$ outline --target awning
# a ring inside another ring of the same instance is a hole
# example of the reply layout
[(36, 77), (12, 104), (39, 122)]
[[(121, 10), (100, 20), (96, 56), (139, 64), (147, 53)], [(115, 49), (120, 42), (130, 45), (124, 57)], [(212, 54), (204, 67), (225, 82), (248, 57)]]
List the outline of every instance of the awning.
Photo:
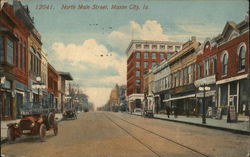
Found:
[(176, 100), (188, 98), (195, 97), (195, 94), (191, 94), (189, 95), (177, 97), (172, 98), (163, 100), (163, 102), (166, 102)]

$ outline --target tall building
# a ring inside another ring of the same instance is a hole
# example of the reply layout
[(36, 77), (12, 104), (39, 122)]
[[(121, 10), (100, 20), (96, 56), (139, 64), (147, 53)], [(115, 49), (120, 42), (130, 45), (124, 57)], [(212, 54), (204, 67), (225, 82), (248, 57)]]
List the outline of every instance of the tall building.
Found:
[(170, 58), (174, 52), (179, 51), (182, 49), (182, 43), (178, 42), (162, 41), (156, 41), (136, 40), (132, 40), (129, 45), (126, 51), (127, 57), (127, 88), (128, 106), (130, 111), (133, 111), (134, 108), (141, 108), (144, 97), (143, 91), (144, 87), (143, 75), (144, 71), (150, 69), (157, 64), (159, 64), (162, 60)]

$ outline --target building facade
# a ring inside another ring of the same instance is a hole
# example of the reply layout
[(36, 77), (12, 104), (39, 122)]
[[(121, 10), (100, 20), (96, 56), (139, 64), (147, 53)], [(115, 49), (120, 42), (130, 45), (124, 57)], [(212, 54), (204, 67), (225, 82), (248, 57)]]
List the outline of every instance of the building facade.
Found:
[(187, 115), (192, 114), (196, 111), (196, 107), (195, 88), (194, 84), (196, 71), (196, 62), (197, 48), (198, 48), (200, 44), (197, 40), (196, 42), (196, 37), (192, 37), (191, 40), (188, 41), (182, 45), (182, 50), (175, 54), (168, 60), (168, 64), (170, 68), (171, 74), (170, 76), (165, 79), (167, 83), (172, 87), (168, 90), (168, 94), (172, 95), (170, 96), (166, 94), (160, 98), (160, 103), (166, 103), (170, 104), (172, 109), (179, 114), (183, 114)]
[[(216, 43), (214, 40), (208, 39), (207, 38), (200, 46), (197, 51), (196, 66), (196, 79), (194, 83), (196, 88), (196, 95), (197, 101), (196, 114), (202, 114), (203, 102), (204, 101), (205, 101), (206, 111), (210, 106), (212, 110), (214, 114), (215, 113), (215, 109), (217, 105), (216, 84), (217, 64), (217, 56), (216, 51), (217, 53), (217, 48), (215, 47)], [(204, 98), (204, 91), (199, 91), (199, 87), (205, 87), (203, 86), (210, 87), (210, 90), (206, 91), (205, 92), (205, 100), (203, 100)]]
[(47, 98), (48, 102), (46, 107), (56, 109), (56, 111), (60, 111), (60, 109), (58, 103), (58, 95), (59, 97), (58, 88), (58, 82), (59, 76), (57, 72), (52, 66), (51, 64), (48, 64), (48, 94)]
[(144, 72), (144, 98), (143, 109), (150, 110), (152, 110), (154, 113), (155, 107), (154, 97), (153, 90), (153, 74), (152, 69), (148, 69), (150, 70)]
[(63, 113), (65, 107), (67, 102), (66, 99), (66, 81), (72, 81), (73, 79), (70, 73), (66, 72), (58, 72), (59, 76), (58, 83), (58, 94), (59, 92), (58, 99), (58, 107), (59, 111)]
[(176, 42), (160, 41), (152, 41), (136, 40), (132, 40), (128, 47), (126, 51), (127, 57), (127, 91), (128, 103), (130, 111), (133, 111), (134, 108), (142, 108), (142, 102), (144, 98), (144, 91), (143, 93), (144, 86), (143, 75), (144, 71), (150, 69), (157, 64), (158, 64), (164, 59), (166, 59), (170, 57), (175, 51), (179, 51), (182, 47), (181, 48), (181, 43)]
[(249, 23), (248, 18), (238, 24), (231, 22), (227, 22), (221, 34), (215, 38), (217, 50), (217, 75), (216, 84), (218, 87), (218, 107), (223, 107), (227, 108), (229, 106), (234, 106), (236, 112), (240, 115), (246, 115), (249, 108), (249, 94), (248, 90), (249, 84)]

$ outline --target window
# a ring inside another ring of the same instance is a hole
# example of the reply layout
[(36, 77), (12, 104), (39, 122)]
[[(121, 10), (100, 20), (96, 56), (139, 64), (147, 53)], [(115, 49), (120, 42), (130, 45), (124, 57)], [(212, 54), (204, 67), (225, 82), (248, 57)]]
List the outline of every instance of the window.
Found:
[(144, 52), (144, 59), (148, 59), (148, 52)]
[(141, 49), (141, 44), (136, 44), (136, 49)]
[(144, 68), (147, 68), (148, 66), (148, 62), (144, 62)]
[(138, 71), (140, 70), (136, 71), (136, 77), (140, 77), (140, 71)]
[(168, 46), (168, 51), (173, 51), (173, 46)]
[(18, 45), (20, 46), (20, 57), (19, 55), (20, 63), (20, 69), (24, 68), (23, 67), (23, 45), (22, 44)]
[(223, 67), (222, 71), (224, 75), (227, 75), (228, 61), (228, 55), (226, 52), (223, 56), (222, 65), (223, 63), (222, 69)]
[(176, 87), (180, 86), (179, 85), (179, 70), (176, 74)]
[(180, 51), (181, 47), (179, 46), (175, 46), (175, 50), (178, 51)]
[(163, 59), (164, 59), (164, 53), (160, 53), (160, 58)]
[(136, 93), (140, 93), (140, 88), (136, 88)]
[(180, 73), (180, 86), (182, 86), (183, 80), (183, 70), (181, 70)]
[(183, 85), (187, 84), (188, 76), (188, 69), (186, 67), (184, 70), (184, 78)]
[(140, 68), (140, 62), (136, 62), (136, 67), (139, 68)]
[(160, 45), (160, 50), (165, 50), (165, 45)]
[(157, 49), (157, 45), (152, 45), (152, 49)]
[(17, 42), (16, 45), (15, 60), (15, 64), (17, 68), (19, 65), (19, 51), (20, 43)]
[(156, 63), (154, 60), (152, 63), (152, 67), (153, 67), (157, 64)]
[(7, 61), (9, 64), (13, 64), (13, 50), (14, 52), (13, 45), (13, 41), (7, 38)]
[(196, 79), (196, 64), (193, 64), (193, 78), (195, 82)]
[(27, 63), (27, 47), (25, 42), (24, 44), (24, 70), (26, 73), (27, 69), (26, 70)]
[(4, 41), (2, 36), (0, 36), (0, 62), (3, 62), (4, 60), (4, 45), (3, 41)]
[(149, 49), (149, 45), (147, 44), (148, 45), (144, 45), (144, 49)]
[(140, 85), (140, 80), (136, 80), (136, 85)]
[(140, 52), (136, 52), (136, 58), (138, 58), (139, 60), (140, 56)]
[(213, 67), (212, 72), (214, 74), (216, 74), (216, 58), (214, 56), (212, 63), (213, 63)]
[(245, 68), (245, 60), (246, 50), (244, 46), (242, 46), (240, 47), (239, 58), (239, 71), (246, 69)]
[(156, 59), (156, 52), (152, 52), (152, 59)]
[(188, 66), (188, 82), (186, 83), (192, 83), (193, 82), (192, 79), (192, 65)]
[(198, 65), (198, 79), (201, 79), (202, 77), (202, 72), (201, 74), (202, 70), (202, 66), (200, 65)]
[(206, 61), (205, 59), (204, 66), (204, 77), (209, 76), (209, 59), (207, 59)]

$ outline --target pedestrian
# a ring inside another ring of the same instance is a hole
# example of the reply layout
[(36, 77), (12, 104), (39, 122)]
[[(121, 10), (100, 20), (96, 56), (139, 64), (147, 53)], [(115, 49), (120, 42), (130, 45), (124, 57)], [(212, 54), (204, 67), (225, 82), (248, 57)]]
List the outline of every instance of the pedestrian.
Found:
[(168, 105), (166, 108), (166, 112), (169, 119), (170, 117), (170, 107)]

